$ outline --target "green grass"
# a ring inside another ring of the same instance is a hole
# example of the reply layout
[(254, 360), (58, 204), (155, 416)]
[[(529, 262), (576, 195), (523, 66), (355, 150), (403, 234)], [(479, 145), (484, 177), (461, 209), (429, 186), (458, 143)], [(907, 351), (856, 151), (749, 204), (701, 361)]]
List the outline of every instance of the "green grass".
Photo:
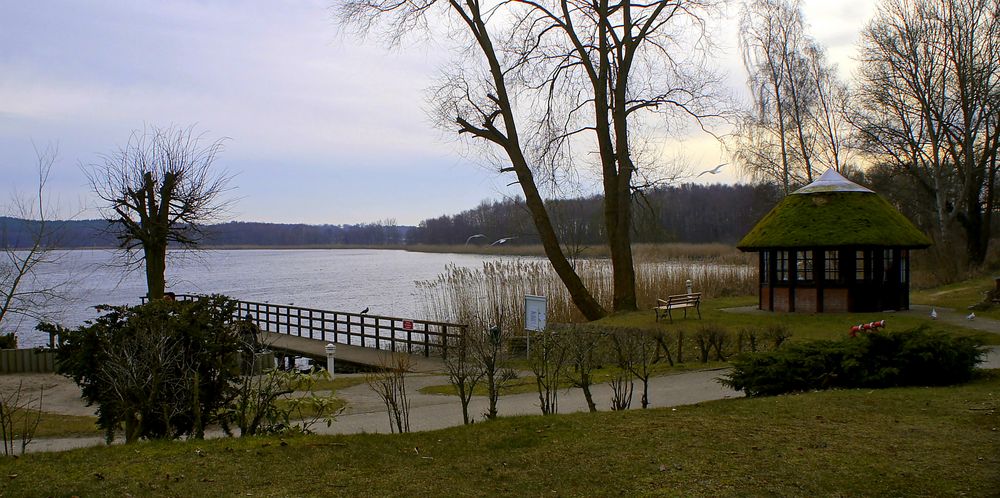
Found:
[[(701, 308), (702, 320), (691, 310), (686, 319), (676, 315), (672, 323), (663, 319), (657, 323), (652, 310), (614, 314), (596, 323), (624, 327), (635, 327), (668, 330), (684, 330), (690, 335), (700, 326), (710, 322), (726, 327), (735, 333), (742, 327), (752, 326), (763, 327), (774, 324), (786, 325), (793, 333), (792, 341), (841, 338), (847, 335), (852, 325), (885, 319), (890, 330), (905, 330), (927, 324), (944, 331), (958, 335), (981, 337), (988, 344), (1000, 344), (1000, 334), (990, 334), (939, 321), (933, 322), (923, 315), (886, 312), (862, 313), (816, 313), (728, 312), (721, 309), (757, 305), (756, 296), (739, 297), (714, 298), (702, 302)], [(695, 349), (688, 347), (688, 353), (693, 354)]]
[[(911, 303), (920, 304), (954, 309), (960, 312), (966, 311), (970, 306), (978, 304), (983, 301), (985, 293), (995, 288), (994, 278), (988, 276), (968, 280), (944, 286), (920, 290), (911, 292)], [(976, 311), (977, 316), (1000, 319), (1000, 306), (994, 304), (990, 309)]]
[[(664, 360), (652, 366), (653, 376), (667, 375), (699, 370), (720, 368), (728, 365), (728, 363), (713, 361), (707, 363), (693, 362), (688, 362), (671, 366)], [(536, 377), (530, 373), (518, 377), (501, 391), (501, 395), (529, 393), (537, 392)], [(450, 384), (442, 384), (423, 387), (418, 391), (424, 394), (445, 395), (457, 395), (455, 388)], [(595, 369), (592, 373), (593, 385), (603, 384), (610, 381), (615, 371), (610, 368)], [(476, 386), (473, 395), (478, 396), (488, 396), (488, 389), (483, 381)], [(573, 388), (568, 382), (561, 382), (560, 386), (564, 389)], [(640, 382), (637, 378), (636, 382)]]
[(728, 400), (668, 409), (509, 418), (433, 432), (397, 435), (305, 436), (282, 440), (274, 437), (180, 442), (161, 442), (84, 449), (52, 454), (33, 454), (4, 462), (0, 494), (11, 496), (110, 496), (143, 495), (198, 496), (497, 496), (635, 496), (639, 495), (696, 496), (991, 496), (1000, 488), (1000, 372), (992, 371), (973, 383), (958, 387), (831, 391), (769, 398)]
[(97, 418), (92, 416), (80, 416), (66, 415), (43, 412), (39, 419), (39, 423), (36, 429), (34, 437), (37, 439), (44, 438), (56, 438), (80, 436), (98, 436), (104, 433), (96, 426)]
[(339, 390), (365, 383), (365, 377), (360, 375), (354, 376), (346, 376), (338, 375), (331, 379), (317, 379), (312, 386), (313, 390), (317, 392), (322, 391), (330, 391), (332, 394)]

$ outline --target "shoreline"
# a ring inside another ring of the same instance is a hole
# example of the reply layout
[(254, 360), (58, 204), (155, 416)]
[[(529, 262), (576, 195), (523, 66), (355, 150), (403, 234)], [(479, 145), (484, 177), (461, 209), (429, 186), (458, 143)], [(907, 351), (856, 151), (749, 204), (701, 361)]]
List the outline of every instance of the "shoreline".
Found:
[[(418, 253), (465, 254), (496, 256), (546, 257), (544, 249), (540, 244), (495, 246), (479, 245), (416, 244), (412, 245), (397, 244), (389, 245), (317, 244), (293, 245), (240, 245), (203, 245), (194, 251), (229, 250), (371, 250), (402, 251)], [(750, 258), (732, 245), (717, 243), (643, 243), (632, 245), (634, 255), (662, 259), (691, 259), (736, 258), (745, 259)], [(566, 254), (569, 259), (606, 259), (610, 258), (608, 247), (603, 245), (589, 245), (574, 248), (575, 258), (570, 254)], [(100, 250), (117, 251), (118, 247), (104, 246), (89, 246), (87, 247), (56, 247), (51, 250), (66, 251), (88, 251)]]

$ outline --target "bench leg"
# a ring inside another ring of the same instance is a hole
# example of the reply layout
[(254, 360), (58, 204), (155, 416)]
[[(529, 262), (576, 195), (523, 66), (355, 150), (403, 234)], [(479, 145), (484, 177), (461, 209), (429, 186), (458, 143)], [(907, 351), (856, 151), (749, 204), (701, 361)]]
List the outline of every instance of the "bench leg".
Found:
[(696, 308), (696, 310), (698, 314), (699, 319), (701, 319), (702, 318), (700, 314), (700, 305), (697, 305)]

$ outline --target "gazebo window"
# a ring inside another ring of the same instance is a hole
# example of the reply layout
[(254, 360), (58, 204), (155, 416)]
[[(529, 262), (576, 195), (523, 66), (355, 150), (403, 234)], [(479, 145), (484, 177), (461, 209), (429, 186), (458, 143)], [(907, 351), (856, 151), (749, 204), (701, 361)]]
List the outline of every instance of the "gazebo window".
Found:
[(796, 266), (797, 270), (796, 279), (799, 281), (813, 281), (813, 250), (796, 251)]
[(789, 277), (789, 251), (776, 251), (776, 259), (775, 263), (776, 271), (776, 281), (787, 281)]
[(856, 281), (864, 281), (869, 279), (868, 277), (870, 270), (866, 265), (865, 251), (861, 250), (857, 250), (855, 256), (855, 277)]
[(899, 281), (904, 284), (906, 284), (908, 280), (908, 250), (902, 249), (900, 256), (900, 277)]
[(891, 275), (894, 261), (892, 249), (883, 249), (883, 281), (888, 282), (891, 280)]
[(830, 281), (838, 281), (840, 278), (839, 252), (836, 250), (825, 250), (824, 266), (825, 280)]

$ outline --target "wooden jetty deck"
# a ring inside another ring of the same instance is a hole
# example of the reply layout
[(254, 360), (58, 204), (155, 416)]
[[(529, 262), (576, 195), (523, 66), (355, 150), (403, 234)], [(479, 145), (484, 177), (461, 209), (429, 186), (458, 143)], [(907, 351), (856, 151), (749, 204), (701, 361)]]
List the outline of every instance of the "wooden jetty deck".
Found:
[[(411, 364), (415, 372), (441, 372), (444, 368), (443, 358), (447, 355), (449, 347), (461, 339), (467, 326), (453, 323), (314, 309), (286, 305), (234, 300), (238, 307), (233, 318), (251, 322), (259, 328), (261, 341), (272, 348), (291, 355), (311, 358), (325, 364), (326, 359), (325, 346), (329, 343), (336, 343), (335, 361), (376, 368), (389, 352), (411, 356)], [(196, 300), (202, 296), (185, 294), (175, 296), (181, 300)]]
[[(297, 356), (307, 357), (318, 361), (320, 365), (324, 365), (326, 356), (325, 347), (328, 342), (310, 338), (270, 332), (261, 332), (261, 341), (270, 348)], [(364, 366), (378, 366), (384, 357), (391, 352), (374, 348), (338, 343), (335, 355), (335, 361)], [(412, 371), (418, 373), (435, 373), (444, 371), (444, 362), (440, 357), (432, 356), (426, 357), (419, 354), (411, 354)]]

